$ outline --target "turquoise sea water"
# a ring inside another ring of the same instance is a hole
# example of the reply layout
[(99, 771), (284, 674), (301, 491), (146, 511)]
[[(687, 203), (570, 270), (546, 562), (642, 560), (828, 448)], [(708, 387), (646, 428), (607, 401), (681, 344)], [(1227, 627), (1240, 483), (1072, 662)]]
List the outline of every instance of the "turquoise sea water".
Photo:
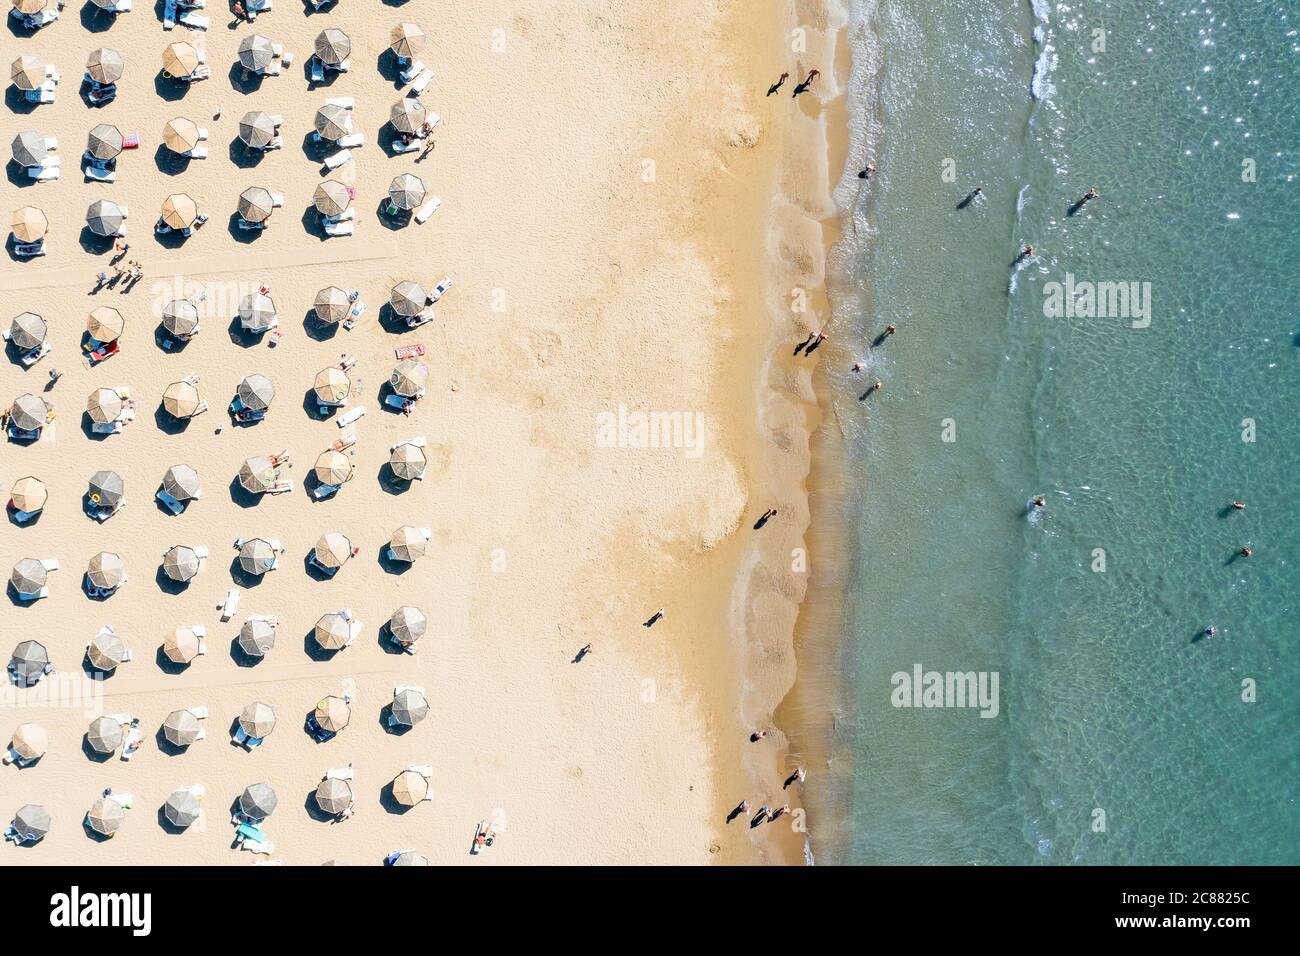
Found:
[[(855, 12), (854, 157), (869, 156), (880, 170), (857, 201), (857, 239), (838, 251), (858, 293), (838, 303), (839, 340), (850, 325), (869, 367), (862, 375), (836, 370), (828, 380), (864, 475), (858, 589), (850, 601), (827, 813), (811, 839), (818, 863), (1300, 863), (1297, 709), (1300, 698), (1300, 130), (1300, 4), (1278, 0), (1113, 0), (1064, 4), (977, 0), (859, 0)], [(1000, 713), (984, 720), (972, 709), (903, 709), (890, 705), (892, 673), (925, 670), (999, 673)], [(1043, 311), (1050, 287), (1079, 281), (1150, 283), (1150, 317), (1051, 317)], [(1066, 211), (1092, 185), (1102, 194), (1075, 216)], [(866, 345), (891, 321), (900, 333), (868, 353)], [(1049, 500), (1045, 514), (1027, 516), (1026, 501), (1039, 492)], [(986, 195), (964, 210), (954, 207), (978, 183)], [(876, 377), (886, 386), (859, 403), (856, 396)], [(1017, 268), (1010, 263), (1026, 243), (1037, 253)]]

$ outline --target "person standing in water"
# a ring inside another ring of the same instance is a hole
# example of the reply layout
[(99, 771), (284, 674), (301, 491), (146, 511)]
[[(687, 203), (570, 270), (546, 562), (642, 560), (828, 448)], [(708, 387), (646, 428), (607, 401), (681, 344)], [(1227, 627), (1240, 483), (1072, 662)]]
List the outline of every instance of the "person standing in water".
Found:
[(871, 174), (875, 173), (877, 168), (874, 164), (868, 163), (858, 174), (858, 179), (867, 179)]

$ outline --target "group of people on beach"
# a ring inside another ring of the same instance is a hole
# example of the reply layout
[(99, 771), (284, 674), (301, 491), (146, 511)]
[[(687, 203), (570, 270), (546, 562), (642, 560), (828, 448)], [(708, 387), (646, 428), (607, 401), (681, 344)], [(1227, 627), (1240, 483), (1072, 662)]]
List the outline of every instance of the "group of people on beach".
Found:
[(96, 277), (96, 283), (93, 292), (97, 292), (106, 287), (112, 287), (125, 278), (125, 283), (121, 289), (121, 293), (128, 293), (143, 277), (144, 273), (142, 264), (136, 260), (128, 260), (126, 265), (122, 266), (122, 261), (129, 251), (130, 247), (128, 243), (120, 242), (114, 245), (115, 254), (110, 264), (115, 273), (111, 277), (105, 272), (99, 273)]

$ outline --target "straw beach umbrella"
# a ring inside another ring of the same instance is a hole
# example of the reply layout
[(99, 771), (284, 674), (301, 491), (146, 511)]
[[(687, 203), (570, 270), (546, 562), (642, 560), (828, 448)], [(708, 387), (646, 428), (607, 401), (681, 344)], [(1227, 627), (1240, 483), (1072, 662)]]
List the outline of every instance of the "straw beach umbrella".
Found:
[(119, 830), (125, 818), (125, 812), (120, 803), (110, 797), (101, 797), (94, 802), (88, 812), (86, 820), (92, 830), (104, 836), (111, 837)]
[(389, 623), (390, 631), (395, 638), (405, 644), (414, 643), (424, 635), (427, 629), (427, 617), (419, 608), (407, 605), (398, 608), (391, 617)]
[(239, 471), (238, 479), (241, 486), (251, 494), (260, 494), (265, 492), (274, 482), (278, 477), (278, 471), (268, 458), (261, 456), (255, 456), (245, 460)]
[(164, 736), (173, 745), (177, 747), (188, 747), (199, 739), (200, 723), (197, 717), (187, 709), (179, 709), (170, 713), (164, 722), (163, 727)]
[(273, 569), (276, 564), (276, 552), (266, 540), (259, 538), (254, 538), (244, 542), (241, 546), (238, 557), (239, 565), (244, 572), (251, 575), (259, 576)]
[(347, 399), (351, 389), (351, 380), (339, 366), (331, 366), (320, 371), (315, 378), (313, 385), (313, 390), (319, 403), (325, 405), (340, 405)]
[(97, 159), (104, 161), (112, 160), (121, 153), (123, 146), (123, 138), (121, 132), (116, 126), (100, 123), (90, 131), (88, 138), (88, 151)]
[(426, 365), (413, 359), (403, 359), (394, 369), (390, 377), (390, 383), (395, 393), (402, 397), (411, 398), (417, 397), (424, 389), (427, 383), (428, 369)]
[(421, 27), (416, 24), (408, 22), (398, 23), (392, 30), (390, 48), (397, 57), (404, 59), (410, 59), (424, 48), (426, 40), (425, 34)]
[(100, 754), (111, 754), (122, 744), (124, 736), (121, 722), (108, 716), (100, 716), (91, 721), (86, 734), (87, 742), (91, 749)]
[(36, 842), (43, 838), (49, 831), (51, 826), (51, 816), (44, 806), (32, 804), (21, 806), (15, 815), (12, 825), (24, 841)]
[(314, 45), (315, 54), (324, 64), (336, 66), (342, 64), (351, 52), (352, 46), (349, 36), (341, 30), (336, 28), (327, 28), (316, 37)]
[(263, 36), (255, 33), (247, 36), (240, 42), (238, 49), (238, 57), (241, 64), (249, 71), (260, 72), (266, 69), (274, 58), (274, 51), (271, 41)]
[(167, 148), (177, 153), (187, 153), (194, 149), (200, 142), (199, 129), (195, 123), (186, 117), (176, 117), (169, 120), (163, 128), (163, 140)]
[(103, 85), (114, 84), (123, 77), (124, 69), (124, 62), (122, 56), (116, 49), (101, 47), (91, 52), (87, 61), (86, 71), (94, 82)]
[(117, 12), (115, 8), (117, 4), (121, 0), (92, 0), (95, 6), (107, 11), (113, 12)]
[(416, 97), (405, 97), (390, 108), (390, 122), (396, 130), (402, 133), (413, 134), (420, 130), (426, 119), (426, 111), (424, 106)]
[(173, 229), (186, 229), (192, 227), (198, 216), (197, 204), (187, 193), (175, 193), (166, 197), (161, 206), (161, 217), (164, 223)]
[(96, 389), (88, 396), (86, 404), (86, 411), (92, 421), (98, 424), (107, 424), (116, 421), (122, 413), (124, 405), (120, 395), (116, 390), (101, 387)]
[(427, 192), (425, 185), (420, 179), (412, 174), (406, 173), (393, 178), (389, 188), (389, 198), (391, 203), (399, 209), (409, 211), (419, 206), (423, 201)]
[(427, 466), (427, 458), (422, 447), (411, 442), (403, 442), (393, 447), (390, 453), (389, 462), (390, 468), (397, 479), (404, 481), (413, 481), (421, 478)]
[(162, 57), (163, 70), (171, 76), (176, 78), (188, 76), (194, 72), (199, 64), (198, 51), (189, 43), (182, 41), (171, 42), (164, 50)]
[(121, 230), (125, 217), (120, 206), (110, 200), (96, 200), (88, 207), (86, 215), (86, 223), (91, 232), (102, 237), (113, 237)]
[(49, 4), (50, 0), (11, 0), (14, 9), (23, 14), (28, 15), (32, 15), (38, 13), (46, 8)]
[(428, 783), (422, 775), (411, 770), (404, 770), (392, 781), (392, 790), (394, 798), (402, 805), (410, 807), (416, 805), (425, 799), (428, 793)]
[(338, 651), (345, 647), (351, 636), (351, 628), (350, 621), (339, 612), (322, 615), (316, 624), (313, 632), (315, 639), (321, 648), (328, 651)]
[(254, 292), (243, 297), (239, 309), (239, 317), (241, 325), (246, 330), (258, 332), (269, 330), (278, 318), (273, 300), (262, 292)]
[(244, 407), (254, 411), (266, 411), (274, 398), (275, 392), (273, 384), (267, 377), (259, 373), (254, 373), (242, 379), (237, 388), (237, 396)]
[(405, 525), (397, 529), (390, 540), (390, 548), (396, 560), (407, 562), (411, 562), (424, 555), (427, 549), (427, 540), (422, 531), (411, 526)]
[(313, 713), (314, 719), (321, 728), (330, 733), (338, 733), (348, 725), (350, 718), (350, 707), (342, 698), (335, 696), (327, 696), (318, 702)]
[(124, 330), (124, 319), (118, 310), (109, 306), (99, 306), (88, 315), (87, 330), (92, 338), (101, 343), (109, 343), (116, 340)]
[(411, 280), (404, 280), (393, 288), (390, 295), (390, 304), (393, 310), (400, 316), (409, 317), (418, 316), (428, 303), (428, 294), (420, 284)]
[(335, 778), (327, 777), (321, 781), (316, 790), (315, 797), (318, 807), (327, 814), (341, 814), (354, 803), (354, 796), (351, 786), (347, 781)]
[(17, 727), (11, 739), (11, 747), (21, 760), (34, 761), (43, 756), (48, 751), (48, 737), (46, 732), (39, 724), (28, 722), (22, 724)]
[(122, 585), (126, 579), (126, 571), (124, 563), (120, 556), (115, 553), (101, 551), (91, 558), (88, 564), (86, 575), (93, 586), (103, 589), (114, 589)]
[(347, 292), (335, 286), (328, 286), (317, 293), (314, 303), (314, 310), (317, 317), (320, 321), (329, 324), (336, 324), (346, 319), (352, 307)]
[(201, 810), (199, 800), (190, 789), (177, 789), (167, 799), (164, 806), (164, 812), (167, 819), (174, 827), (181, 828), (188, 827), (198, 820)]
[(191, 626), (177, 626), (165, 639), (163, 645), (164, 655), (172, 662), (178, 664), (189, 664), (199, 655), (200, 647), (200, 639)]
[(48, 220), (45, 214), (38, 208), (31, 206), (24, 206), (14, 211), (12, 216), (10, 229), (16, 240), (25, 243), (37, 242), (44, 238), (48, 229)]
[(350, 458), (342, 452), (333, 449), (329, 449), (319, 455), (314, 467), (314, 476), (321, 485), (340, 485), (348, 481), (353, 476), (353, 464)]
[(48, 499), (48, 492), (43, 482), (39, 479), (32, 476), (25, 476), (17, 480), (11, 488), (10, 499), (16, 511), (31, 514), (42, 510)]
[(99, 507), (111, 509), (117, 507), (124, 497), (124, 482), (121, 476), (115, 472), (107, 470), (101, 470), (92, 475), (89, 482), (88, 496), (92, 502)]
[(315, 545), (314, 550), (316, 561), (326, 568), (331, 569), (341, 568), (353, 555), (353, 545), (347, 537), (338, 532), (331, 531), (322, 535)]
[(39, 348), (45, 340), (48, 330), (48, 325), (42, 317), (32, 312), (23, 312), (16, 316), (11, 323), (9, 339), (16, 348), (25, 352)]
[(165, 411), (174, 418), (183, 419), (193, 416), (201, 405), (201, 398), (196, 386), (192, 382), (181, 380), (168, 385), (163, 395), (162, 403)]
[(250, 737), (263, 738), (269, 735), (274, 729), (276, 722), (275, 710), (269, 705), (262, 702), (254, 702), (247, 705), (243, 710), (239, 718), (239, 725)]
[(188, 583), (200, 572), (201, 558), (192, 546), (174, 545), (165, 553), (162, 566), (165, 574), (170, 579), (179, 583)]
[[(274, 201), (271, 193), (263, 187), (248, 187), (240, 195), (238, 203), (238, 212), (241, 217), (249, 222), (255, 223), (264, 222), (271, 216), (274, 206)], [(255, 296), (266, 297), (259, 293), (254, 293)]]
[(199, 316), (197, 306), (189, 299), (179, 299), (170, 301), (163, 309), (162, 318), (163, 327), (170, 333), (179, 337), (193, 334), (199, 325)]
[(25, 131), (18, 134), (11, 143), (11, 151), (14, 161), (19, 165), (25, 167), (38, 166), (49, 154), (44, 135), (35, 131)]
[(267, 620), (258, 618), (247, 620), (242, 626), (239, 634), (238, 645), (244, 653), (252, 657), (262, 657), (274, 647), (276, 634), (275, 629)]
[(351, 197), (346, 186), (335, 180), (326, 180), (317, 187), (314, 193), (313, 202), (318, 212), (325, 216), (336, 217), (342, 214), (350, 205)]
[(46, 585), (48, 580), (48, 573), (45, 567), (39, 560), (31, 558), (23, 558), (18, 561), (11, 571), (10, 583), (15, 592), (22, 597), (36, 597)]
[(36, 431), (45, 425), (52, 407), (43, 399), (30, 393), (18, 397), (12, 404), (9, 413), (12, 424), (19, 429), (26, 432)]
[(333, 142), (348, 134), (352, 128), (352, 112), (335, 104), (326, 104), (318, 109), (315, 117), (314, 126), (317, 132), (323, 139)]
[(11, 81), (20, 90), (28, 92), (37, 90), (45, 82), (46, 65), (44, 61), (33, 55), (27, 54), (15, 59), (11, 66)]
[(238, 131), (239, 139), (247, 146), (251, 148), (263, 148), (270, 144), (275, 136), (275, 126), (269, 115), (265, 112), (260, 110), (246, 112), (239, 122)]
[(391, 708), (392, 716), (397, 723), (406, 726), (413, 726), (417, 724), (427, 716), (429, 708), (427, 700), (423, 694), (410, 688), (405, 688), (395, 694)]
[(124, 661), (126, 653), (125, 645), (117, 635), (110, 631), (105, 630), (96, 635), (92, 640), (87, 649), (86, 656), (91, 665), (96, 669), (102, 671), (112, 671)]
[(240, 812), (251, 819), (258, 820), (266, 818), (272, 814), (278, 803), (278, 799), (273, 789), (265, 783), (255, 783), (245, 788), (239, 799)]
[(177, 464), (170, 467), (163, 477), (162, 484), (164, 491), (172, 497), (181, 502), (198, 498), (201, 494), (201, 483), (197, 472), (187, 464)]

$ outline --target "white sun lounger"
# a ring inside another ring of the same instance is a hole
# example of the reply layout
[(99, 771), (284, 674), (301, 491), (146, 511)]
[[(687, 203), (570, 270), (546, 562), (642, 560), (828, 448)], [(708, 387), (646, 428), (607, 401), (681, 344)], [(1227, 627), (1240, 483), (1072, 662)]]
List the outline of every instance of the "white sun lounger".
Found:
[(104, 169), (91, 165), (86, 167), (84, 172), (86, 179), (101, 182), (115, 182), (116, 178), (116, 170)]
[(326, 222), (323, 227), (327, 236), (334, 237), (350, 236), (354, 234), (355, 226), (354, 222), (338, 222), (330, 223)]
[(395, 154), (403, 154), (420, 150), (423, 146), (422, 142), (418, 139), (412, 139), (409, 143), (399, 139), (391, 142), (391, 151)]
[(355, 107), (355, 99), (352, 97), (337, 97), (333, 98), (327, 98), (325, 101), (326, 105), (336, 106), (348, 110), (353, 110)]
[(187, 11), (182, 13), (176, 18), (179, 22), (191, 28), (206, 31), (210, 23), (210, 17)]
[(365, 406), (356, 406), (347, 412), (339, 416), (336, 420), (339, 428), (343, 428), (355, 422), (365, 414)]
[(431, 70), (425, 69), (411, 82), (410, 92), (418, 95), (422, 93), (432, 81), (435, 76)]
[(230, 588), (222, 605), (222, 610), (221, 619), (223, 622), (231, 619), (237, 611), (240, 602), (241, 592), (235, 588)]
[(405, 69), (401, 71), (400, 76), (404, 83), (409, 83), (417, 76), (424, 72), (426, 68), (422, 61), (416, 59), (408, 65)]
[(58, 141), (56, 137), (46, 137), (44, 140), (44, 144), (47, 150), (54, 151), (58, 149)]
[(350, 149), (359, 147), (364, 145), (364, 134), (360, 132), (355, 132), (346, 135), (337, 140), (337, 145), (343, 148)]
[(345, 148), (337, 152), (326, 157), (323, 164), (330, 170), (334, 170), (348, 162), (352, 159), (351, 152)]
[(34, 179), (39, 182), (45, 182), (57, 180), (60, 174), (60, 168), (57, 164), (46, 167), (29, 167), (27, 171), (30, 178)]
[(205, 719), (209, 716), (209, 712), (206, 706), (201, 705), (188, 708), (186, 709), (197, 719)]
[(191, 159), (204, 159), (208, 158), (209, 152), (207, 145), (197, 145), (191, 150), (181, 155)]
[(415, 213), (414, 218), (417, 223), (423, 223), (441, 206), (441, 200), (438, 196), (433, 196)]

